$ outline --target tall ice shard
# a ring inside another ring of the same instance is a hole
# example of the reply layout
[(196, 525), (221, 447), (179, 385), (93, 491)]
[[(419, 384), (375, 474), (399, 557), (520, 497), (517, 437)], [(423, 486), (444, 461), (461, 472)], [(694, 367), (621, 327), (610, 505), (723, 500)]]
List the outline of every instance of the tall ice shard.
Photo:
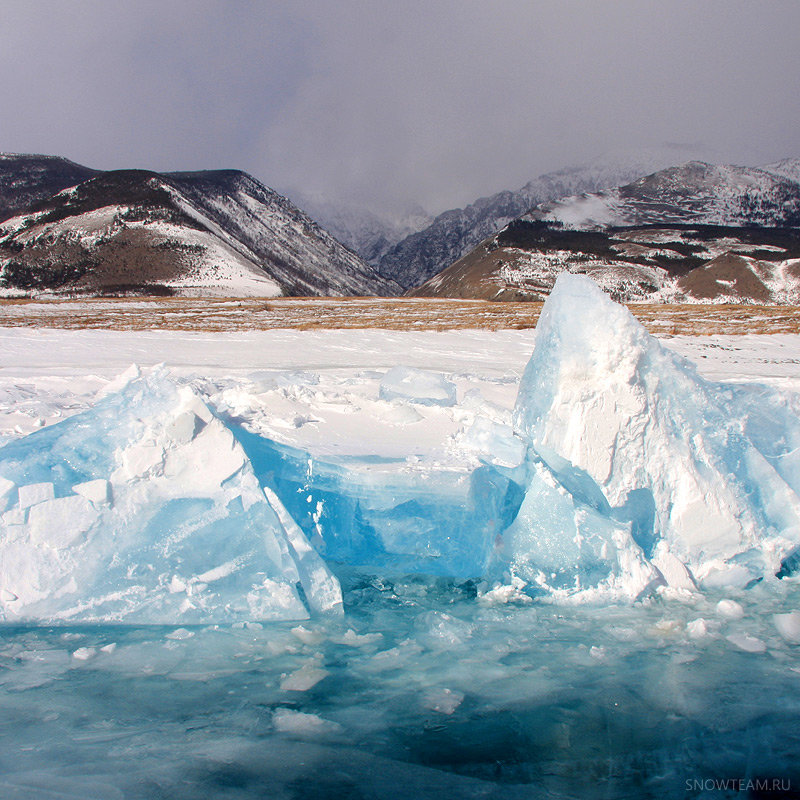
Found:
[[(800, 539), (800, 500), (797, 495), (800, 473), (792, 459), (792, 449), (800, 439), (800, 422), (779, 396), (762, 387), (751, 389), (709, 382), (699, 376), (694, 366), (658, 343), (624, 307), (613, 302), (587, 277), (567, 274), (560, 276), (539, 320), (534, 352), (522, 378), (514, 415), (516, 429), (565, 487), (594, 485), (609, 504), (611, 517), (630, 522), (634, 538), (654, 564), (673, 565), (676, 559), (703, 582), (742, 585), (779, 569), (781, 559)], [(779, 430), (779, 438), (768, 436), (768, 430)]]

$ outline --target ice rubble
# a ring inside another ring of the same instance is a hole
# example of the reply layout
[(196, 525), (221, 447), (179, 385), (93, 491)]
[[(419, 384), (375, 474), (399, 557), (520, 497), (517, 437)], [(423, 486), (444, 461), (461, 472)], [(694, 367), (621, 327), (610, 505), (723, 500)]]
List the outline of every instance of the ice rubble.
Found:
[[(115, 382), (89, 411), (0, 447), (0, 620), (107, 621), (158, 623), (293, 619), (341, 609), (342, 594), (331, 568), (393, 576), (411, 573), (486, 580), (476, 588), (481, 603), (524, 602), (540, 594), (556, 600), (633, 600), (654, 591), (689, 592), (721, 585), (740, 586), (795, 570), (800, 534), (800, 426), (792, 398), (761, 388), (745, 388), (704, 381), (690, 364), (659, 345), (624, 308), (611, 302), (588, 278), (561, 276), (541, 315), (534, 351), (520, 386), (512, 428), (470, 413), (473, 422), (451, 443), (466, 456), (455, 466), (380, 455), (322, 456), (261, 436), (206, 403), (161, 368), (142, 376), (134, 369)], [(455, 386), (442, 376), (399, 367), (383, 377), (381, 395), (394, 403), (456, 403)]]
[(142, 377), (133, 372), (90, 410), (0, 448), (2, 520), (0, 527), (0, 620), (97, 621), (115, 620), (139, 623), (228, 622), (240, 619), (291, 619), (307, 617), (309, 612), (334, 612), (342, 606), (338, 583), (274, 496), (265, 496), (242, 449), (229, 430), (188, 386), (179, 388), (162, 368)]

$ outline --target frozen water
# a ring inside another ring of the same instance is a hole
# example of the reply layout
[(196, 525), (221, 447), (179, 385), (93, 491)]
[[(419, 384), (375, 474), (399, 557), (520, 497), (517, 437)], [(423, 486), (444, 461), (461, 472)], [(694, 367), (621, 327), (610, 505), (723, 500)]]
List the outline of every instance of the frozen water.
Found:
[(632, 519), (636, 541), (646, 552), (658, 545), (662, 555), (669, 551), (693, 576), (708, 585), (742, 585), (779, 571), (782, 557), (800, 540), (800, 507), (796, 448), (800, 435), (800, 424), (790, 405), (766, 390), (747, 390), (703, 380), (692, 365), (661, 346), (624, 308), (613, 303), (589, 278), (563, 274), (548, 299), (538, 325), (536, 347), (521, 382), (515, 414), (515, 426), (566, 487), (575, 474), (611, 507), (629, 512), (612, 516)]
[[(0, 796), (110, 798), (397, 797), (552, 798), (699, 797), (707, 780), (768, 779), (799, 787), (800, 563), (795, 510), (800, 478), (796, 398), (770, 389), (708, 383), (579, 281), (560, 285), (547, 308), (510, 428), (509, 376), (473, 389), (462, 375), (439, 373), (427, 387), (413, 374), (407, 394), (376, 400), (385, 367), (364, 379), (326, 369), (210, 379), (133, 368), (89, 402), (90, 409), (0, 447), (0, 699)], [(396, 440), (369, 448), (373, 417), (396, 411)], [(417, 429), (447, 422), (442, 446), (423, 449)], [(363, 424), (366, 433), (351, 452), (343, 435), (330, 449), (312, 445)], [(427, 405), (442, 380), (459, 390), (451, 405)]]
[(4, 701), (0, 729), (0, 796), (12, 800), (34, 797), (167, 797), (180, 799), (272, 797), (398, 797), (564, 798), (687, 797), (687, 779), (754, 777), (798, 781), (797, 685), (800, 648), (777, 633), (772, 616), (800, 603), (796, 580), (736, 592), (744, 612), (741, 620), (714, 617), (719, 594), (695, 595), (692, 600), (608, 606), (484, 605), (475, 601), (471, 585), (422, 579), (397, 581), (377, 579), (344, 582), (346, 617), (302, 624), (305, 642), (293, 634), (296, 624), (276, 622), (260, 627), (204, 626), (178, 631), (160, 627), (4, 628), (0, 642), (0, 692)]
[(4, 514), (0, 530), (0, 586), (5, 594), (0, 613), (6, 621), (124, 621), (130, 623), (218, 622), (242, 619), (302, 619), (311, 611), (335, 611), (342, 603), (337, 582), (291, 520), (282, 519), (280, 501), (265, 497), (243, 451), (229, 430), (188, 387), (181, 389), (161, 370), (140, 378), (132, 373), (116, 393), (108, 394), (89, 411), (0, 448), (0, 470), (8, 482), (19, 486), (17, 504)]
[[(340, 589), (330, 567), (384, 575), (419, 574), (485, 580), (499, 587), (493, 596), (526, 594), (561, 601), (636, 600), (661, 591), (692, 593), (703, 587), (740, 586), (790, 572), (800, 533), (799, 467), (800, 429), (793, 402), (775, 392), (710, 383), (647, 334), (625, 309), (612, 303), (588, 278), (562, 276), (542, 312), (535, 348), (520, 385), (514, 416), (515, 428), (468, 411), (464, 428), (450, 443), (463, 458), (450, 464), (368, 454), (320, 455), (255, 433), (237, 419), (230, 391), (221, 393), (227, 413), (216, 413), (188, 386), (181, 387), (162, 368), (145, 374), (133, 367), (110, 385), (90, 410), (0, 448), (4, 510), (0, 588), (16, 598), (2, 605), (6, 619), (197, 622), (304, 617), (309, 612), (340, 611)], [(399, 404), (455, 404), (456, 385), (440, 374), (400, 366), (382, 376), (380, 394)], [(297, 372), (300, 387), (319, 386), (319, 377)]]

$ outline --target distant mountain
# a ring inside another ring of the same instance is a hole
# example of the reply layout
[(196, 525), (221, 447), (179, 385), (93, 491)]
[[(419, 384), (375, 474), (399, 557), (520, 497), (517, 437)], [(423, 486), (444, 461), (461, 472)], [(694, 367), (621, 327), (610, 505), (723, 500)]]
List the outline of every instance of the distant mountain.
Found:
[(287, 200), (244, 173), (235, 170), (162, 174), (139, 170), (107, 171), (31, 205), (27, 212), (0, 223), (0, 287), (6, 293), (51, 290), (92, 294), (121, 292), (275, 296), (280, 295), (331, 295), (396, 294), (399, 287), (383, 278)]
[(406, 289), (418, 286), (471, 251), (476, 245), (537, 205), (549, 201), (586, 192), (593, 192), (621, 185), (654, 171), (674, 164), (686, 150), (679, 147), (665, 147), (611, 155), (584, 166), (567, 168), (543, 175), (530, 181), (518, 191), (504, 191), (478, 200), (464, 208), (447, 211), (439, 215), (425, 228), (403, 239), (382, 256), (377, 266), (381, 274), (398, 282)]
[[(571, 229), (656, 224), (678, 224), (792, 226), (800, 226), (800, 199), (797, 180), (765, 169), (714, 165), (701, 162), (690, 162), (683, 165), (662, 170), (615, 189), (565, 198), (540, 205), (528, 215), (528, 219), (558, 222)], [(799, 162), (784, 161), (781, 168), (790, 176)]]
[(73, 186), (99, 174), (98, 171), (56, 156), (21, 154), (0, 154), (0, 220), (22, 213), (35, 203), (48, 198), (66, 188)]
[(644, 300), (800, 303), (800, 183), (788, 177), (800, 171), (800, 161), (787, 161), (763, 169), (710, 165), (698, 161), (666, 169), (615, 189), (579, 195), (539, 205), (478, 245), (474, 250), (412, 292), (416, 296), (479, 297), (494, 299), (537, 300), (547, 295), (561, 271), (588, 273), (616, 299), (630, 301)]
[(360, 205), (346, 202), (332, 202), (319, 195), (297, 193), (290, 195), (298, 206), (342, 243), (369, 263), (376, 266), (387, 251), (404, 238), (426, 227), (433, 219), (419, 206), (412, 206), (395, 215), (379, 213)]

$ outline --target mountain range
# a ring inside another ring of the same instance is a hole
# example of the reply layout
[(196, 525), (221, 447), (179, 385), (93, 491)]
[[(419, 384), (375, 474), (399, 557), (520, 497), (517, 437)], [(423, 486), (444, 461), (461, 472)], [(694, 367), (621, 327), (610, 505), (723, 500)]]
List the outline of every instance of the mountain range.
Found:
[(56, 158), (5, 155), (0, 162), (2, 206), (13, 214), (0, 223), (0, 288), (7, 294), (46, 290), (88, 294), (105, 293), (255, 295), (394, 295), (401, 288), (383, 277), (286, 199), (245, 173), (234, 170), (164, 173), (136, 170), (99, 172)]
[(407, 290), (418, 286), (470, 252), (475, 246), (539, 204), (566, 197), (616, 187), (674, 164), (686, 156), (687, 149), (680, 146), (666, 146), (621, 153), (611, 153), (586, 165), (566, 168), (539, 176), (515, 191), (504, 191), (482, 198), (463, 208), (449, 210), (440, 214), (426, 227), (399, 241), (380, 258), (376, 266), (381, 274), (400, 283)]
[[(160, 173), (142, 170), (99, 171), (53, 156), (0, 155), (0, 296), (46, 292), (77, 294), (170, 294), (279, 296), (410, 295), (515, 300), (542, 300), (562, 271), (587, 273), (617, 299), (628, 301), (800, 303), (800, 159), (789, 159), (759, 168), (714, 165), (698, 161), (648, 170), (676, 153), (658, 149), (542, 175), (515, 192), (504, 191), (431, 219), (418, 207), (394, 218), (349, 204), (333, 205), (316, 196), (304, 201), (318, 221), (246, 173), (235, 170)], [(345, 244), (317, 223), (324, 219)]]
[(617, 299), (629, 301), (704, 301), (795, 303), (800, 301), (800, 160), (788, 160), (757, 169), (692, 162), (658, 171), (622, 186), (598, 192), (584, 193), (537, 205), (410, 293), (418, 296), (481, 297), (489, 299), (540, 300), (550, 291), (560, 271), (587, 273)]

